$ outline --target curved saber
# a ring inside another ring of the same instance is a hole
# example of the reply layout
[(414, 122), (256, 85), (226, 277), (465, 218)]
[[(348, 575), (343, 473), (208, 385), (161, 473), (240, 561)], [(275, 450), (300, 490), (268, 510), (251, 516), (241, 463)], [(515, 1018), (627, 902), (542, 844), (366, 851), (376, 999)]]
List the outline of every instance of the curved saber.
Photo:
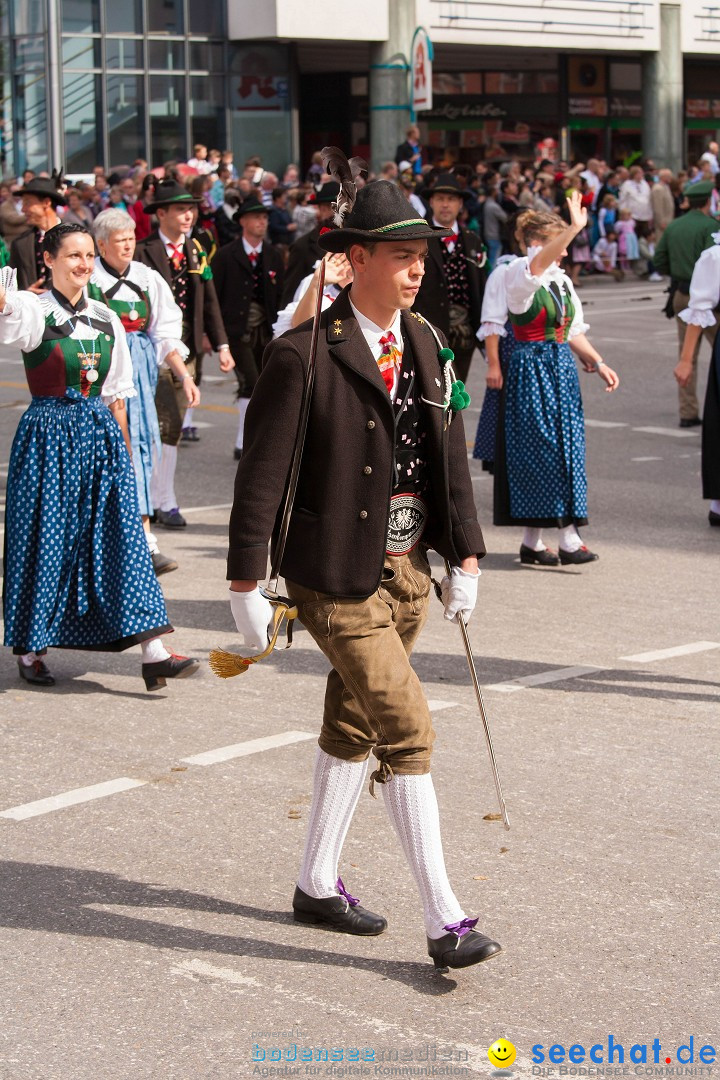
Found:
[[(510, 829), (510, 824), (495, 757), (492, 739), (479, 680), (476, 669), (467, 627), (463, 618), (460, 614), (456, 620), (460, 628), (469, 669), (472, 680), (483, 725), (496, 791), (502, 819), (505, 829)], [(445, 559), (445, 571), (449, 578), (451, 569), (449, 562)], [(442, 596), (439, 584), (434, 582), (436, 593), (442, 601)]]

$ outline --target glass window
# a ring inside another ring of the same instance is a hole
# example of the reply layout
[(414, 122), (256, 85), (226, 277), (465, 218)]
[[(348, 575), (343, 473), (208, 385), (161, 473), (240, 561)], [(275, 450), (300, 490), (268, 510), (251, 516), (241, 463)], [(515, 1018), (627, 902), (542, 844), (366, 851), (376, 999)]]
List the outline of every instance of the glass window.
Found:
[(173, 34), (184, 33), (183, 0), (147, 0), (148, 28), (149, 33), (169, 33)]
[(223, 5), (222, 0), (188, 0), (189, 21), (190, 25), (190, 33), (205, 34), (209, 36), (222, 37), (224, 33)]
[(64, 68), (97, 68), (101, 67), (100, 52), (100, 39), (74, 37), (62, 37), (62, 60)]
[(221, 73), (224, 69), (224, 45), (205, 42), (190, 41), (189, 45), (190, 49), (190, 69), (195, 70), (208, 71), (212, 73)]
[(99, 16), (99, 0), (62, 0), (62, 28), (65, 33), (92, 33), (100, 31)]
[[(11, 0), (10, 5), (12, 17), (12, 32), (19, 35), (24, 34), (40, 34), (45, 32), (45, 5), (44, 0)], [(7, 6), (3, 3), (3, 10)]]
[(183, 76), (151, 75), (149, 79), (150, 87), (151, 144), (153, 161), (159, 163), (172, 159), (187, 160), (188, 152), (185, 142), (185, 126), (186, 122), (185, 105), (186, 98), (185, 81)]
[(106, 67), (110, 69), (143, 68), (143, 42), (138, 39), (106, 38)]
[(142, 33), (143, 29), (142, 20), (142, 0), (106, 0), (105, 7), (105, 28), (107, 33)]
[(63, 83), (63, 118), (65, 134), (66, 161), (65, 166), (68, 172), (92, 172), (95, 165), (103, 163), (101, 135), (100, 78), (96, 75), (65, 72)]
[(46, 66), (45, 44), (43, 35), (38, 35), (31, 37), (15, 38), (13, 44), (13, 58), (15, 70), (39, 69), (44, 70)]
[(190, 108), (191, 112), (191, 142), (203, 142), (208, 147), (222, 149), (226, 143), (225, 104), (225, 80), (222, 75), (212, 76), (191, 76)]
[(156, 40), (151, 39), (148, 44), (148, 65), (150, 69), (158, 69), (170, 71), (185, 70), (185, 56), (184, 41)]
[(143, 76), (119, 75), (112, 75), (107, 78), (106, 86), (107, 94), (107, 115), (109, 150), (110, 170), (122, 164), (129, 164), (138, 156), (145, 157), (145, 114), (143, 80)]
[(48, 158), (48, 133), (46, 109), (46, 86), (44, 74), (21, 74), (14, 77), (15, 91), (14, 97), (15, 107), (14, 138), (15, 142), (15, 172), (19, 173), (26, 168), (47, 169), (49, 165)]

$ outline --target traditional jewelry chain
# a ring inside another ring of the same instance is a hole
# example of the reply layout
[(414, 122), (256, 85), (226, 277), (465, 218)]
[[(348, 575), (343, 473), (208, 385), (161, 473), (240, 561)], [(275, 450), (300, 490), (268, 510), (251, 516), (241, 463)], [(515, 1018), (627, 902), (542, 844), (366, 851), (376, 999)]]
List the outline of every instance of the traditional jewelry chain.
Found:
[[(74, 338), (80, 346), (85, 363), (83, 369), (86, 373), (86, 378), (88, 382), (93, 383), (97, 380), (98, 374), (91, 359), (85, 342), (78, 337)], [(76, 316), (76, 320), (74, 325), (68, 317), (70, 323), (73, 335), (76, 332), (80, 318), (79, 312)], [(86, 324), (91, 331), (94, 328), (88, 319)], [(95, 351), (93, 346), (93, 357)]]

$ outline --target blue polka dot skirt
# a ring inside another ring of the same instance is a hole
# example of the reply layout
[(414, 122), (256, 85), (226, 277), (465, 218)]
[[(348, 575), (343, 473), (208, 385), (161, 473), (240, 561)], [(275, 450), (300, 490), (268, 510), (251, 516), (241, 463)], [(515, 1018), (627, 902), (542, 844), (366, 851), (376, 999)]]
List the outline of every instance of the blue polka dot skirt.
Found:
[(86, 398), (69, 388), (65, 397), (35, 397), (20, 420), (11, 451), (7, 491), (4, 594), (5, 644), (20, 652), (56, 647), (117, 651), (170, 630), (163, 596), (155, 575), (140, 516), (133, 467), (116, 420), (100, 398)]
[(129, 434), (132, 448), (140, 514), (150, 516), (153, 512), (152, 499), (150, 490), (153, 462), (153, 448), (159, 458), (161, 451), (161, 443), (157, 412), (154, 399), (158, 380), (158, 368), (155, 349), (148, 336), (142, 332), (132, 332), (126, 335), (133, 365), (133, 383), (137, 393), (136, 397), (127, 399), (126, 404)]
[(585, 468), (585, 437), (583, 409), (576, 363), (568, 345), (551, 342), (517, 342), (506, 368), (499, 415), (494, 496), (494, 521), (496, 525), (525, 525), (537, 527), (558, 527), (587, 524), (587, 482)]

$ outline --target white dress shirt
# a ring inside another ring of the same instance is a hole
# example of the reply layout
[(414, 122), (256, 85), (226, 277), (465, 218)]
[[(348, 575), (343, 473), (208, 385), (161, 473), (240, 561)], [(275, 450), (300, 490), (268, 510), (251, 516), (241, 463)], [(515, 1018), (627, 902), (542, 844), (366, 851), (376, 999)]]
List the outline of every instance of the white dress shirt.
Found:
[[(395, 343), (401, 358), (403, 350), (401, 311), (397, 311), (393, 322), (389, 328), (383, 328), (374, 323), (354, 305), (350, 292), (349, 297), (351, 307), (363, 335), (375, 360), (379, 360), (383, 351), (383, 346), (380, 342), (380, 338), (384, 336), (391, 331), (395, 338)], [(400, 372), (400, 360), (394, 371), (394, 380), (390, 397), (393, 401), (397, 391)]]

